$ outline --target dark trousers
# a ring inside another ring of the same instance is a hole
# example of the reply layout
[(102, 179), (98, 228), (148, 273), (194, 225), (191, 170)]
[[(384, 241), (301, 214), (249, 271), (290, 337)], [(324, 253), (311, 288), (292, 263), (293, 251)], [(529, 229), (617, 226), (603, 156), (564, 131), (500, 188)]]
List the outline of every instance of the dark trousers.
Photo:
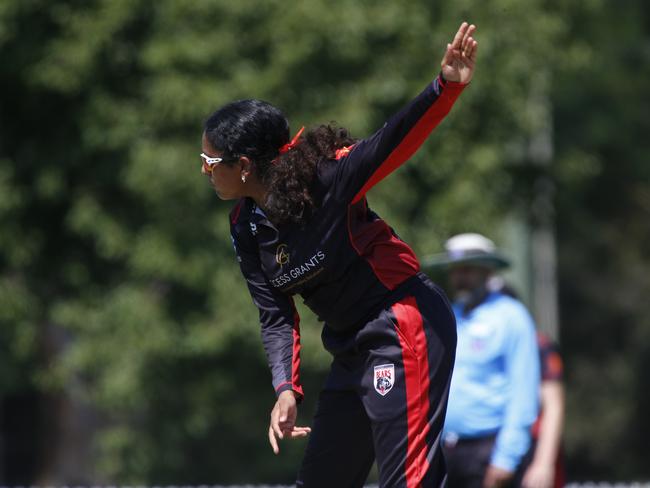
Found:
[[(472, 439), (460, 439), (455, 444), (443, 443), (443, 448), (448, 470), (448, 488), (482, 488), (483, 480), (493, 452), (496, 435), (483, 437)], [(517, 488), (521, 486), (524, 464), (522, 464), (516, 471), (508, 488)]]
[[(553, 485), (554, 488), (563, 488), (566, 484), (566, 477), (564, 457), (564, 453), (561, 445), (555, 463), (555, 475)], [(536, 448), (537, 448), (537, 439), (533, 437), (531, 447), (525, 457), (524, 457), (518, 470), (524, 473), (529, 467), (533, 460)]]
[(323, 332), (323, 344), (334, 356), (329, 376), (320, 397), (304, 459), (298, 477), (297, 486), (307, 488), (353, 488), (363, 486), (375, 457), (378, 463), (380, 488), (442, 487), (446, 482), (446, 470), (440, 442), (456, 348), (456, 330), (454, 318), (444, 294), (423, 275), (418, 275), (399, 287), (392, 297), (391, 303), (374, 318), (355, 331), (339, 334), (326, 327)]

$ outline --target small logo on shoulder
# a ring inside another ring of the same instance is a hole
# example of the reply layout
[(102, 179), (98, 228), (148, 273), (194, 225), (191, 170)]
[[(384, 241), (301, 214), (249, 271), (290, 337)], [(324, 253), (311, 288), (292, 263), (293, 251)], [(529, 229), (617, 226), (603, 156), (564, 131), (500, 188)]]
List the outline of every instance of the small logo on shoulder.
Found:
[(288, 252), (287, 251), (287, 245), (285, 244), (279, 244), (276, 250), (276, 262), (282, 266), (289, 263), (290, 257)]
[(395, 373), (394, 370), (394, 364), (383, 364), (385, 365), (374, 366), (374, 375), (373, 380), (375, 389), (380, 395), (385, 396), (392, 388), (394, 384)]

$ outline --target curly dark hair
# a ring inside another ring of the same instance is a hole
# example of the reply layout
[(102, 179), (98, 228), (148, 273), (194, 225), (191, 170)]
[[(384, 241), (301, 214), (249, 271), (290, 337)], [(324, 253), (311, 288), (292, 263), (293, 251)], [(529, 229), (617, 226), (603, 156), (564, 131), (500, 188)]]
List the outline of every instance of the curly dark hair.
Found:
[(305, 222), (311, 215), (315, 207), (321, 204), (316, 198), (314, 187), (318, 165), (321, 161), (334, 158), (337, 149), (352, 145), (355, 141), (350, 137), (346, 129), (328, 125), (321, 125), (307, 131), (303, 134), (294, 148), (277, 158), (268, 168), (263, 180), (268, 189), (266, 208), (273, 220), (279, 222), (293, 222), (298, 223)]
[(232, 102), (219, 109), (206, 121), (204, 128), (207, 139), (214, 148), (222, 152), (226, 159), (235, 159), (240, 156), (246, 156), (254, 163), (254, 171), (267, 189), (267, 195), (263, 207), (269, 218), (276, 224), (306, 222), (320, 204), (314, 190), (318, 166), (321, 161), (335, 158), (336, 150), (356, 143), (346, 129), (330, 125), (321, 125), (304, 132), (295, 147), (283, 154), (279, 154), (279, 149), (289, 142), (289, 124), (282, 112), (271, 104), (260, 100), (250, 99)]

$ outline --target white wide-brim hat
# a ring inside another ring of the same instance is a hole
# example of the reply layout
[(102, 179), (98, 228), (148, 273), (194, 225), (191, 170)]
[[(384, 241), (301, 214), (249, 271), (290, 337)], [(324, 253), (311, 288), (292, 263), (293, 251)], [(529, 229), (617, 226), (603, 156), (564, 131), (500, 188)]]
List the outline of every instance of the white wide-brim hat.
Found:
[(496, 250), (494, 242), (482, 235), (475, 233), (464, 233), (452, 237), (446, 241), (445, 246), (446, 252), (430, 256), (424, 259), (423, 263), (425, 267), (437, 268), (442, 267), (449, 267), (457, 265), (468, 265), (481, 266), (496, 269), (502, 269), (510, 266), (510, 261)]

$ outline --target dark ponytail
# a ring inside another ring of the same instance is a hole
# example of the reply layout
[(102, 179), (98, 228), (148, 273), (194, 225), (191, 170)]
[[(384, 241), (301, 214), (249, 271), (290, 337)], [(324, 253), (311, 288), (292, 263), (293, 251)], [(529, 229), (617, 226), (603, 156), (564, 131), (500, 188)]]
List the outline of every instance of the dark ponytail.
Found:
[(329, 125), (321, 125), (304, 133), (295, 147), (278, 158), (268, 173), (268, 178), (265, 182), (268, 188), (267, 209), (272, 214), (274, 219), (280, 222), (303, 222), (311, 216), (312, 210), (321, 203), (314, 200), (314, 184), (316, 176), (318, 163), (325, 159), (333, 159), (337, 149), (351, 145), (355, 142), (349, 135), (346, 129), (333, 127)]
[(324, 159), (333, 159), (337, 150), (355, 143), (346, 130), (328, 125), (322, 125), (303, 133), (295, 147), (283, 154), (279, 155), (279, 149), (289, 142), (289, 125), (281, 111), (269, 103), (258, 100), (240, 100), (229, 104), (216, 111), (206, 122), (204, 127), (207, 139), (214, 148), (222, 152), (226, 158), (246, 156), (253, 161), (257, 176), (267, 188), (267, 194), (264, 209), (270, 219), (276, 224), (306, 222), (320, 202), (315, 201), (314, 188), (318, 163)]

